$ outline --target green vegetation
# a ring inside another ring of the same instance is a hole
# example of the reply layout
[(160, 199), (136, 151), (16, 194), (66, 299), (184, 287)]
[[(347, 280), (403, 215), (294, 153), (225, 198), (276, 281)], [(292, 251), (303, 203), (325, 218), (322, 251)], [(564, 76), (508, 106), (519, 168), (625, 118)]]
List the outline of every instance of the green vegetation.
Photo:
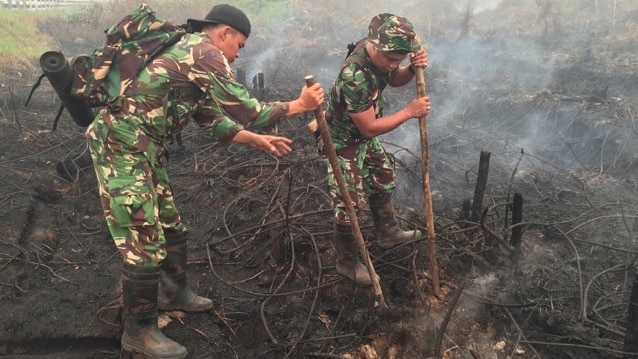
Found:
[[(105, 39), (102, 30), (121, 18), (125, 13), (139, 5), (140, 0), (119, 0), (111, 2), (96, 2), (85, 6), (53, 9), (36, 10), (0, 9), (0, 77), (10, 69), (15, 71), (38, 70), (37, 61), (42, 53), (54, 49), (60, 49), (64, 47), (61, 43), (72, 43), (76, 41), (90, 48), (100, 45)], [(158, 0), (148, 2), (162, 17), (166, 14), (190, 14), (193, 8), (193, 14), (202, 12), (206, 13), (210, 8), (210, 2), (202, 1), (185, 1)], [(186, 21), (180, 18), (174, 21)]]
[[(104, 40), (102, 31), (130, 10), (139, 5), (139, 1), (132, 0), (114, 2), (97, 2), (86, 6), (60, 9), (42, 10), (18, 10), (0, 9), (0, 73), (4, 69), (22, 70), (35, 68), (40, 55), (45, 51), (62, 48), (61, 42), (67, 43), (78, 40), (90, 48), (97, 46)], [(159, 15), (177, 23), (184, 22), (190, 17), (204, 16), (210, 10), (211, 2), (203, 0), (191, 1), (157, 0), (147, 2), (157, 11)], [(291, 8), (286, 0), (264, 0), (258, 1), (240, 0), (228, 2), (245, 10), (254, 22), (267, 21), (272, 17), (290, 16)], [(170, 18), (175, 14), (180, 14), (178, 18)]]
[(15, 68), (19, 69), (31, 67), (34, 59), (37, 59), (41, 53), (49, 49), (52, 39), (48, 36), (38, 31), (37, 24), (40, 21), (48, 17), (55, 16), (52, 12), (39, 12), (23, 10), (14, 10), (0, 9), (0, 68)]

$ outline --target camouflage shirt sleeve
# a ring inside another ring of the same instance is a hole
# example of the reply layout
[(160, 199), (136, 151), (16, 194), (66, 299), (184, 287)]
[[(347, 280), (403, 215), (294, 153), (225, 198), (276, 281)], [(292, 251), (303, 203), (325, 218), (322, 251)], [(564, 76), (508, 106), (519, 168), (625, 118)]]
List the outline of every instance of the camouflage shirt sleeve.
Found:
[(245, 87), (236, 80), (228, 62), (222, 52), (213, 45), (206, 37), (192, 49), (195, 61), (191, 73), (191, 79), (201, 90), (210, 95), (215, 101), (220, 109), (234, 120), (248, 129), (255, 130), (269, 130), (286, 117), (289, 109), (287, 103), (280, 102), (266, 103), (261, 103), (250, 95)]
[(200, 106), (199, 110), (193, 115), (193, 118), (202, 129), (222, 144), (226, 144), (231, 141), (240, 130), (244, 129), (244, 127), (231, 119), (223, 113), (223, 111), (215, 101), (209, 98), (207, 98)]

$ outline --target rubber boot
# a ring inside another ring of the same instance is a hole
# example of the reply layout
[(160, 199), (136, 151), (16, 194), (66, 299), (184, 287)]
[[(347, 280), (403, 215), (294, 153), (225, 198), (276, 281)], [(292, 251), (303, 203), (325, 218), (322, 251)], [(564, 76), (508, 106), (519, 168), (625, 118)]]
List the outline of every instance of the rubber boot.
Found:
[(372, 216), (376, 229), (376, 237), (378, 244), (381, 248), (388, 249), (396, 246), (421, 236), (421, 232), (418, 230), (403, 231), (399, 226), (396, 220), (392, 201), (391, 197), (391, 193), (386, 192), (369, 196), (369, 204)]
[(213, 308), (213, 304), (212, 300), (194, 294), (187, 283), (186, 267), (187, 265), (187, 248), (186, 233), (173, 233), (168, 231), (165, 233), (167, 256), (161, 263), (161, 277), (159, 295), (159, 309), (164, 311), (179, 310), (193, 312), (203, 312)]
[(138, 353), (150, 358), (173, 359), (181, 359), (186, 357), (187, 351), (185, 347), (165, 336), (158, 326), (158, 288), (160, 273), (160, 266), (146, 267), (124, 263), (122, 279), (122, 290), (124, 321), (124, 331), (121, 341), (122, 350), (131, 353)]
[(366, 266), (359, 261), (359, 252), (352, 231), (352, 227), (335, 224), (334, 227), (334, 243), (337, 254), (336, 267), (337, 272), (349, 278), (359, 285), (366, 286), (370, 286), (372, 281)]

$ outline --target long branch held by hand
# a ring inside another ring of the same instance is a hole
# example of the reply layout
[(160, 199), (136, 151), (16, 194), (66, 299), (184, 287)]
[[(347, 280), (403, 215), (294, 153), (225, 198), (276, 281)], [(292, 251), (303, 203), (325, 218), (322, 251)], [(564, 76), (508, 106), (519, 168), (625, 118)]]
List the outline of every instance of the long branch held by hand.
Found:
[[(429, 164), (428, 137), (426, 124), (427, 114), (419, 117), (419, 124), (421, 144), (422, 181), (424, 197), (424, 211), (426, 220), (429, 248), (429, 257), (433, 291), (436, 297), (440, 297), (440, 290), (436, 252), (435, 233), (429, 175)], [(415, 70), (417, 93), (418, 98), (426, 96), (426, 88), (424, 67), (416, 67)]]
[[(387, 309), (387, 305), (384, 298), (378, 279), (362, 235), (358, 222), (356, 213), (340, 167), (338, 162), (336, 153), (328, 128), (323, 110), (319, 107), (315, 111), (316, 122), (324, 144), (324, 149), (330, 164), (333, 170), (335, 178), (344, 200), (346, 207), (347, 213), (352, 222), (353, 234), (361, 255), (363, 257), (371, 278), (377, 304), (383, 310)], [(305, 79), (307, 86), (312, 86), (315, 82), (313, 75), (307, 75)]]

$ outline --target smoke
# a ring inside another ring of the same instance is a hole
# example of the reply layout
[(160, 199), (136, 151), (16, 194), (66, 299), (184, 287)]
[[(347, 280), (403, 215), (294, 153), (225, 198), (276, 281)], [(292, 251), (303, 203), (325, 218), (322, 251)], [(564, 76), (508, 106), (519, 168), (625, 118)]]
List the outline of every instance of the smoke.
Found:
[(243, 54), (240, 54), (240, 59), (239, 64), (244, 68), (248, 69), (247, 74), (247, 81), (253, 81), (257, 74), (265, 72), (270, 69), (276, 68), (279, 64), (276, 63), (277, 55), (285, 51), (284, 48), (286, 39), (284, 27), (277, 24), (270, 24), (265, 24), (265, 28), (258, 31), (263, 34), (268, 34), (268, 45), (259, 52), (246, 57), (245, 59), (242, 59)]
[[(591, 2), (566, 6), (547, 0), (499, 1), (495, 0), (417, 1), (356, 1), (351, 2), (295, 0), (285, 12), (269, 18), (270, 23), (261, 25), (261, 35), (250, 41), (244, 59), (251, 64), (248, 80), (258, 71), (266, 71), (267, 79), (276, 75), (294, 79), (312, 72), (328, 92), (346, 53), (346, 45), (365, 36), (369, 19), (377, 13), (390, 12), (405, 16), (413, 23), (431, 57), (426, 73), (427, 90), (433, 105), (427, 122), (434, 187), (441, 182), (464, 184), (456, 187), (462, 197), (472, 193), (464, 174), (475, 170), (480, 151), (486, 150), (492, 153), (490, 174), (495, 181), (508, 181), (515, 165), (519, 167), (518, 176), (536, 170), (590, 171), (628, 168), (632, 156), (638, 149), (630, 120), (628, 129), (621, 122), (608, 119), (631, 115), (616, 113), (612, 107), (614, 98), (632, 98), (631, 79), (611, 72), (618, 63), (631, 63), (622, 53), (622, 43), (617, 43), (613, 58), (597, 54), (614, 44), (608, 38), (627, 39), (635, 25), (637, 4), (627, 0), (611, 2)], [(418, 161), (422, 151), (417, 120), (411, 120), (381, 138), (389, 151), (405, 166), (410, 167), (411, 176), (398, 175), (406, 189), (406, 200), (414, 197), (414, 187), (418, 188)], [(400, 110), (416, 96), (415, 84), (411, 83), (401, 88), (389, 88), (384, 91), (388, 114)]]
[(474, 7), (475, 12), (481, 12), (483, 11), (496, 9), (501, 2), (501, 0), (483, 0), (479, 1), (476, 1), (476, 3)]

